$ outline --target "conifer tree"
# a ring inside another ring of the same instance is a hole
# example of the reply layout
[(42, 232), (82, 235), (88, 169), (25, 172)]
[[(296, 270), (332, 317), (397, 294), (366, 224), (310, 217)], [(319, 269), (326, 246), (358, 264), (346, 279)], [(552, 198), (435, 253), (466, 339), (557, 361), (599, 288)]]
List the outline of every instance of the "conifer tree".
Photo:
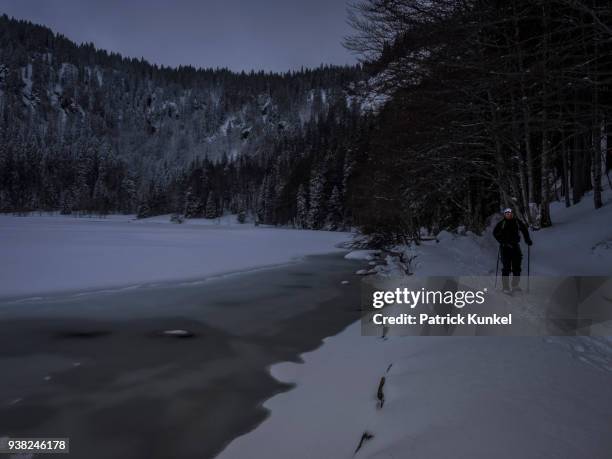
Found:
[(311, 229), (319, 229), (322, 223), (321, 221), (323, 212), (324, 202), (323, 203), (324, 195), (324, 188), (325, 184), (324, 175), (319, 171), (313, 171), (311, 173), (311, 178), (309, 184), (309, 209), (307, 219), (307, 227)]
[(327, 206), (328, 210), (325, 227), (327, 229), (335, 231), (342, 228), (342, 207), (341, 196), (337, 186), (334, 186)]
[(300, 184), (298, 190), (296, 200), (296, 226), (299, 228), (306, 228), (308, 223), (308, 207), (307, 196), (303, 184)]
[(218, 215), (217, 210), (217, 206), (214, 194), (211, 190), (208, 194), (205, 211), (205, 217), (208, 219), (212, 219), (217, 218)]

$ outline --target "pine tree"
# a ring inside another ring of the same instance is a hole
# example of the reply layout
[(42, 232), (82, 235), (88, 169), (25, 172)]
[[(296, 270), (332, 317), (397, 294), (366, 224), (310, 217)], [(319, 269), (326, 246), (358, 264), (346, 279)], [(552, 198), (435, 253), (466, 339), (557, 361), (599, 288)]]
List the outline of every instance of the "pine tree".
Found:
[(133, 212), (135, 207), (136, 193), (136, 185), (134, 179), (128, 175), (125, 175), (121, 183), (120, 192), (120, 196), (118, 205), (121, 211), (125, 213)]
[(307, 219), (307, 227), (311, 229), (319, 229), (321, 226), (321, 216), (323, 212), (323, 205), (325, 180), (323, 174), (319, 171), (312, 170), (309, 186), (309, 209)]
[(243, 195), (239, 195), (237, 199), (238, 202), (237, 207), (237, 222), (243, 225), (246, 221), (247, 215), (247, 209), (245, 199)]
[(202, 211), (202, 205), (201, 201), (199, 197), (195, 195), (192, 188), (190, 187), (185, 194), (185, 198), (184, 211), (183, 213), (186, 218), (194, 218), (200, 216)]
[(342, 202), (339, 190), (338, 190), (337, 186), (334, 186), (327, 206), (328, 210), (325, 227), (330, 230), (335, 231), (341, 228), (343, 222), (342, 213)]
[(274, 176), (267, 181), (267, 185), (265, 191), (265, 195), (264, 200), (265, 204), (264, 209), (264, 222), (268, 224), (276, 224), (277, 191), (275, 185)]
[(237, 222), (241, 224), (244, 224), (246, 221), (246, 210), (243, 208), (242, 208), (238, 211), (237, 216)]
[(262, 184), (260, 185), (259, 189), (255, 203), (255, 214), (256, 224), (265, 223), (266, 201), (267, 179), (267, 175), (263, 180)]
[(61, 209), (60, 213), (63, 215), (68, 215), (72, 214), (73, 210), (73, 199), (70, 192), (68, 191), (63, 191), (60, 199), (61, 203)]
[(296, 226), (299, 228), (303, 228), (307, 227), (308, 219), (308, 207), (307, 196), (303, 184), (300, 184), (298, 190), (296, 201)]
[(212, 219), (217, 218), (218, 215), (217, 210), (217, 206), (214, 195), (213, 191), (210, 191), (208, 194), (205, 211), (205, 217), (208, 219)]
[(94, 186), (93, 197), (93, 206), (96, 212), (97, 212), (101, 215), (107, 215), (111, 209), (110, 202), (109, 191), (104, 181), (103, 176), (99, 176), (99, 177)]
[(147, 202), (142, 202), (142, 203), (138, 205), (137, 212), (137, 217), (138, 219), (147, 218), (151, 216), (151, 211), (149, 206)]

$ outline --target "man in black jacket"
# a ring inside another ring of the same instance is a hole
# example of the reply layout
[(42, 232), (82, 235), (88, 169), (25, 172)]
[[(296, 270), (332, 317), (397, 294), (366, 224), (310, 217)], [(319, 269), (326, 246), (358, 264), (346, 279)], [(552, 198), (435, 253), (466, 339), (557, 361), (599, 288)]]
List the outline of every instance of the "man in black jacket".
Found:
[(527, 227), (522, 221), (514, 217), (512, 209), (508, 208), (504, 210), (504, 218), (494, 228), (493, 235), (500, 245), (500, 251), (502, 262), (502, 279), (503, 289), (506, 293), (510, 291), (509, 282), (509, 276), (511, 271), (513, 275), (512, 288), (515, 290), (520, 290), (519, 284), (521, 271), (522, 253), (520, 247), (520, 233), (522, 233), (524, 240), (529, 247), (532, 243)]

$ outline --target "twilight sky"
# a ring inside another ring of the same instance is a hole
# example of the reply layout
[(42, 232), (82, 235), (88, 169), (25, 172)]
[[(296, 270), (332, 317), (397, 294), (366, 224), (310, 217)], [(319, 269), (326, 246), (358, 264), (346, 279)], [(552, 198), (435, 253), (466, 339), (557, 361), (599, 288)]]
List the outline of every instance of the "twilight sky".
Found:
[(144, 58), (155, 63), (169, 65), (189, 64), (198, 67), (227, 67), (233, 70), (262, 70), (281, 71), (317, 66), (323, 63), (339, 64), (354, 63), (354, 57), (341, 46), (342, 38), (351, 32), (346, 22), (346, 0), (0, 0), (0, 13), (45, 25), (77, 42), (93, 42), (97, 47), (118, 52), (127, 56)]

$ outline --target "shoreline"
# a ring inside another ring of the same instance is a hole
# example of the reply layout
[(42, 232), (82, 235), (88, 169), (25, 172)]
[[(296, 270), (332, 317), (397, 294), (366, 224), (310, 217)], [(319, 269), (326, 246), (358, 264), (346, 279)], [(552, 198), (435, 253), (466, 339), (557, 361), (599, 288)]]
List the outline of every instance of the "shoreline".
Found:
[[(195, 286), (226, 279), (236, 276), (246, 275), (257, 272), (278, 269), (300, 263), (310, 256), (319, 256), (317, 255), (304, 255), (296, 257), (290, 261), (219, 273), (203, 277), (196, 276), (192, 278), (174, 279), (116, 285), (102, 286), (87, 288), (56, 291), (42, 292), (32, 295), (14, 297), (10, 296), (0, 296), (0, 308), (4, 305), (23, 304), (34, 303), (42, 301), (54, 302), (80, 298), (95, 295), (110, 295), (133, 290), (147, 290)], [(318, 254), (322, 256), (329, 254)], [(334, 254), (331, 251), (329, 255)]]

